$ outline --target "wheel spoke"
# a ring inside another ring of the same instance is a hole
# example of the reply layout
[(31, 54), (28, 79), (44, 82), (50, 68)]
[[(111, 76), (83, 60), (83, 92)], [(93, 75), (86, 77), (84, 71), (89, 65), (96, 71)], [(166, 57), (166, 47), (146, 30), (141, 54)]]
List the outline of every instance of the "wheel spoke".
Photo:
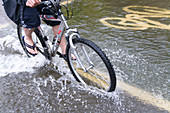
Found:
[[(104, 83), (105, 81), (103, 82), (103, 80), (100, 79), (100, 77), (97, 75), (89, 71), (88, 73), (90, 73), (90, 75), (93, 75), (93, 77), (95, 77), (97, 80), (93, 81), (96, 82), (96, 84), (98, 84), (99, 86), (103, 88), (108, 89), (108, 87), (109, 85), (108, 84)], [(99, 82), (101, 82), (99, 83)], [(100, 83), (102, 83), (100, 84)]]
[[(106, 91), (112, 91), (114, 90), (116, 85), (116, 81), (110, 81), (112, 80), (116, 80), (114, 71), (110, 62), (102, 50), (97, 47), (95, 44), (88, 40), (79, 38), (75, 38), (77, 39), (73, 39), (74, 45), (76, 48), (76, 52), (78, 56), (80, 59), (81, 63), (82, 64), (85, 69), (85, 71), (79, 66), (78, 66), (80, 63), (77, 63), (80, 61), (71, 60), (71, 57), (72, 49), (69, 48), (68, 51), (69, 52), (68, 61), (69, 68), (70, 68), (73, 74), (76, 79), (77, 80), (91, 86), (96, 87), (100, 89), (102, 89)], [(111, 77), (110, 73), (111, 71), (112, 75)]]
[[(107, 75), (106, 77), (104, 73), (100, 72), (96, 69), (93, 70), (97, 72), (97, 75), (96, 76), (104, 81), (109, 84), (111, 83), (108, 82), (109, 78), (107, 78)], [(105, 77), (104, 79), (104, 75)], [(101, 75), (101, 73), (102, 73), (102, 74)]]

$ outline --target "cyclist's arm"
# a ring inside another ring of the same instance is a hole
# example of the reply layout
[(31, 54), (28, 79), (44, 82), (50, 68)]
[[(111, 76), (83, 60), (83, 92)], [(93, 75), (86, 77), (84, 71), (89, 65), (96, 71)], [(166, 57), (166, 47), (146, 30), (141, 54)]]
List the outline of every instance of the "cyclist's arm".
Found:
[(40, 0), (27, 0), (26, 5), (27, 6), (31, 7), (35, 7), (37, 5), (42, 1)]

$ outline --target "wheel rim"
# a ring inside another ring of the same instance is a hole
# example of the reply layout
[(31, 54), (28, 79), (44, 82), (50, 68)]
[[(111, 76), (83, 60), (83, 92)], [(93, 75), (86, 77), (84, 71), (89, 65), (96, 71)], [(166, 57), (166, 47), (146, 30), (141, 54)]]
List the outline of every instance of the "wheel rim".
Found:
[[(101, 58), (93, 49), (89, 47), (85, 44), (79, 43), (75, 43), (76, 51), (81, 61), (86, 69), (88, 69), (87, 72), (84, 72), (80, 67), (77, 61), (78, 60), (72, 60), (70, 56), (69, 59), (70, 65), (72, 68), (72, 70), (75, 75), (79, 81), (91, 86), (96, 87), (99, 89), (101, 89), (107, 91), (110, 89), (111, 82), (109, 73), (104, 62)], [(93, 66), (91, 66), (92, 65), (88, 63), (87, 59), (84, 54), (82, 50), (82, 48), (85, 48), (93, 64)], [(73, 54), (73, 52), (71, 48), (69, 51), (69, 55)], [(94, 68), (89, 68), (90, 66), (93, 67)]]

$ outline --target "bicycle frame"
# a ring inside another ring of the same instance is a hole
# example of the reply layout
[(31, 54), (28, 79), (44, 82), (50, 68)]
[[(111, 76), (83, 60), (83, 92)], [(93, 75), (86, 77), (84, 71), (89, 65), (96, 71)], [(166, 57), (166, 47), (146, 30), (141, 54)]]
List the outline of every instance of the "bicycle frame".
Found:
[[(80, 37), (78, 33), (77, 29), (70, 29), (64, 16), (62, 12), (59, 10), (59, 14), (61, 15), (58, 15), (58, 18), (50, 18), (46, 19), (48, 18), (42, 18), (44, 19), (52, 21), (61, 21), (61, 22), (58, 29), (56, 36), (53, 37), (53, 43), (52, 41), (53, 46), (51, 52), (53, 57), (54, 56), (55, 56), (57, 52), (59, 46), (63, 37), (65, 31), (65, 35), (66, 39), (71, 46), (72, 47), (74, 48), (72, 41), (73, 36), (77, 36), (78, 38)], [(43, 36), (44, 38), (45, 36), (41, 28), (39, 26), (38, 28)], [(46, 17), (46, 15), (40, 15), (40, 17)], [(47, 16), (51, 16), (53, 15), (49, 15)], [(70, 36), (71, 31), (72, 33)]]
[[(116, 78), (114, 70), (109, 60), (104, 52), (93, 42), (89, 40), (84, 38), (80, 38), (80, 36), (76, 28), (71, 30), (69, 26), (68, 27), (67, 21), (61, 11), (61, 7), (59, 1), (60, 0), (48, 0), (50, 1), (45, 1), (41, 2), (44, 7), (42, 10), (43, 12), (43, 9), (47, 9), (51, 10), (53, 14), (51, 15), (39, 15), (41, 16), (43, 20), (56, 21), (61, 21), (56, 33), (56, 29), (55, 32), (56, 36), (53, 37), (52, 41), (47, 38), (43, 31), (40, 27), (35, 28), (34, 33), (32, 38), (34, 43), (36, 44), (36, 47), (39, 52), (49, 60), (53, 62), (53, 58), (56, 54), (63, 58), (67, 63), (70, 70), (77, 81), (80, 82), (85, 85), (87, 84), (91, 86), (94, 86), (100, 89), (103, 89), (107, 91), (112, 91), (115, 89), (116, 85)], [(23, 35), (25, 35), (26, 34), (22, 34), (24, 29), (20, 24), (17, 28), (18, 32), (18, 37), (22, 46), (28, 57), (30, 57), (27, 50), (24, 40)], [(64, 55), (63, 53), (58, 51), (62, 38), (65, 38), (67, 42), (66, 52)], [(101, 70), (105, 73), (100, 74), (100, 70)]]
[[(63, 37), (65, 31), (65, 37), (67, 41), (71, 48), (74, 52), (73, 54), (74, 54), (80, 66), (84, 71), (85, 72), (89, 71), (87, 70), (93, 67), (93, 65), (88, 56), (85, 49), (83, 49), (83, 51), (85, 55), (88, 60), (89, 64), (92, 64), (90, 65), (92, 66), (87, 69), (84, 67), (79, 57), (78, 56), (78, 55), (75, 50), (76, 48), (73, 44), (72, 39), (73, 41), (73, 37), (75, 37), (80, 38), (79, 34), (76, 28), (74, 29), (70, 29), (67, 23), (67, 21), (64, 16), (60, 9), (59, 10), (58, 14), (58, 18), (49, 18), (45, 20), (55, 21), (59, 21), (58, 19), (62, 20), (61, 21), (61, 22), (58, 29), (57, 34), (58, 35), (54, 36), (52, 44), (53, 45), (52, 48), (51, 53), (50, 51), (51, 55), (51, 56), (55, 56), (57, 54), (61, 55), (61, 53), (57, 52), (60, 44)], [(40, 27), (39, 29), (41, 31), (42, 31)], [(45, 16), (44, 14), (43, 16)], [(44, 34), (43, 32), (42, 34)], [(46, 41), (48, 41), (47, 39)], [(42, 18), (42, 15), (41, 16)], [(45, 38), (45, 35), (44, 36)]]

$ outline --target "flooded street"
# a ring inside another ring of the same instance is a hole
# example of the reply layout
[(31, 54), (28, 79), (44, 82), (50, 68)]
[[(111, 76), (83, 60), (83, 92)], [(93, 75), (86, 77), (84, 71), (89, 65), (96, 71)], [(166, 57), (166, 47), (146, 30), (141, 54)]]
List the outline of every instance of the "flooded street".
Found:
[[(20, 45), (17, 35), (16, 25), (10, 22), (3, 11), (2, 6), (0, 6), (0, 15), (2, 15), (0, 26), (0, 75), (0, 113), (55, 113), (60, 112), (91, 113), (152, 113), (170, 113), (170, 108), (170, 49), (170, 0), (144, 0), (140, 1), (136, 0), (87, 0), (74, 0), (74, 15), (72, 19), (67, 22), (71, 28), (77, 28), (83, 38), (86, 38), (94, 42), (104, 50), (109, 58), (116, 72), (116, 75), (118, 79), (118, 84), (115, 92), (109, 93), (100, 91), (94, 88), (84, 87), (76, 82), (71, 73), (65, 61), (61, 58), (55, 57), (53, 62), (51, 63), (40, 54), (32, 58), (27, 57)], [(42, 26), (48, 35), (52, 33), (51, 29), (43, 24)]]

